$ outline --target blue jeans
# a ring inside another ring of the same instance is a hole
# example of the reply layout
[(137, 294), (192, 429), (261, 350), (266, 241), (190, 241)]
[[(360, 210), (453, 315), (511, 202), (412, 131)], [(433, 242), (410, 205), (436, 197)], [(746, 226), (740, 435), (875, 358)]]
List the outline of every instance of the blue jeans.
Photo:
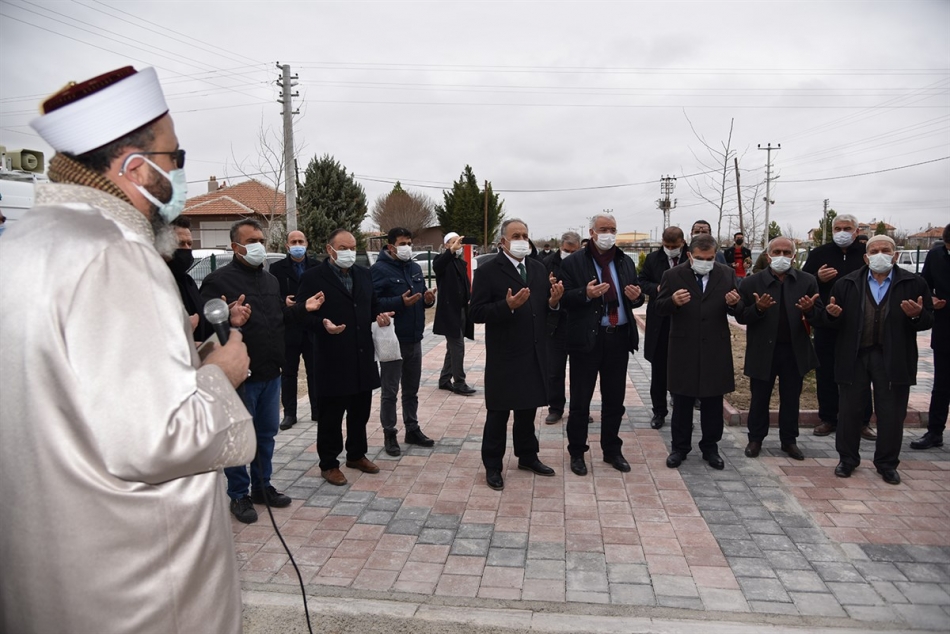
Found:
[(256, 454), (250, 470), (250, 478), (246, 466), (232, 467), (224, 469), (228, 484), (228, 495), (233, 501), (248, 494), (249, 486), (253, 485), (253, 489), (262, 490), (269, 485), (272, 472), (272, 460), (275, 444), (274, 440), (279, 429), (279, 413), (281, 389), (281, 379), (278, 377), (267, 381), (245, 382), (239, 390), (242, 400), (253, 418), (253, 424), (256, 432), (257, 448)]

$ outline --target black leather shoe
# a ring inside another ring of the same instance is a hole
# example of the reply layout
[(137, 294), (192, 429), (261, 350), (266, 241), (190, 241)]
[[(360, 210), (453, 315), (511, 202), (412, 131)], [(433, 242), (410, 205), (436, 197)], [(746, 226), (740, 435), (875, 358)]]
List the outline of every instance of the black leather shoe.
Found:
[(619, 454), (610, 458), (605, 456), (604, 461), (610, 464), (617, 470), (621, 472), (630, 472), (631, 468), (629, 464), (622, 455)]
[(846, 464), (842, 462), (839, 462), (834, 471), (835, 476), (842, 478), (849, 478), (854, 470), (855, 467)]
[(592, 416), (589, 416), (588, 419), (588, 424), (593, 424), (594, 420)]
[(721, 457), (718, 453), (708, 453), (703, 455), (703, 459), (708, 462), (711, 467), (717, 470), (721, 470), (724, 469), (724, 462)]
[(877, 472), (881, 475), (882, 479), (888, 484), (897, 485), (901, 483), (901, 479), (899, 474), (896, 469), (884, 468), (877, 468)]
[(910, 449), (923, 450), (943, 446), (942, 434), (935, 434), (928, 431), (924, 435), (910, 443)]
[(266, 504), (273, 508), (284, 508), (290, 506), (292, 501), (290, 497), (277, 491), (273, 486), (268, 486), (264, 491), (256, 490), (252, 490), (250, 497), (251, 501), (256, 504), (265, 504), (265, 494), (267, 499)]
[(669, 468), (678, 468), (681, 464), (686, 458), (686, 456), (678, 452), (674, 452), (670, 453), (666, 461), (666, 466)]
[(504, 487), (504, 482), (500, 470), (488, 469), (486, 472), (486, 481), (489, 487), (494, 490), (502, 490)]
[(861, 434), (861, 438), (867, 440), (872, 441), (876, 441), (877, 437), (876, 431), (868, 425), (862, 426)]
[(545, 419), (545, 424), (554, 424), (561, 420), (563, 416), (563, 411), (549, 410), (549, 412)]
[(762, 444), (761, 441), (750, 441), (744, 451), (744, 455), (747, 457), (752, 458), (758, 457), (760, 453)]
[(279, 425), (279, 430), (288, 430), (296, 424), (297, 420), (296, 416), (285, 415)]
[(247, 524), (255, 523), (258, 519), (258, 515), (249, 496), (246, 495), (236, 500), (232, 499), (230, 503), (230, 511), (238, 521)]
[(439, 383), (439, 389), (443, 390), (452, 391), (453, 391), (453, 387), (451, 383)]
[(413, 444), (424, 447), (430, 447), (434, 446), (434, 441), (426, 436), (420, 429), (416, 428), (416, 429), (406, 431), (405, 434), (404, 441), (408, 444)]
[(661, 415), (654, 415), (650, 422), (651, 428), (656, 430), (660, 429), (664, 426), (665, 422), (665, 416)]
[(530, 471), (540, 476), (550, 477), (555, 475), (555, 471), (536, 458), (532, 461), (523, 463), (519, 461), (518, 469)]
[(387, 455), (395, 457), (401, 455), (401, 449), (398, 443), (396, 430), (384, 432), (384, 450)]
[(453, 385), (452, 390), (456, 394), (468, 396), (474, 394), (476, 390), (464, 383)]
[(781, 444), (781, 450), (787, 454), (791, 458), (797, 460), (804, 460), (805, 456), (796, 443), (791, 443), (787, 444)]
[(585, 476), (588, 472), (587, 467), (585, 461), (583, 457), (572, 457), (570, 463), (570, 467), (572, 472), (579, 476)]

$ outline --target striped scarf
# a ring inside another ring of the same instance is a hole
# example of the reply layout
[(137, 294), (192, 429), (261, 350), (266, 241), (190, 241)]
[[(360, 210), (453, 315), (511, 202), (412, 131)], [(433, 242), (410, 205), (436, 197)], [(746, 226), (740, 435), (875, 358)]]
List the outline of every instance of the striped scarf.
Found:
[(118, 198), (132, 206), (132, 202), (128, 197), (114, 182), (105, 176), (95, 172), (73, 159), (62, 153), (56, 153), (49, 162), (48, 177), (52, 182), (85, 186), (100, 190)]

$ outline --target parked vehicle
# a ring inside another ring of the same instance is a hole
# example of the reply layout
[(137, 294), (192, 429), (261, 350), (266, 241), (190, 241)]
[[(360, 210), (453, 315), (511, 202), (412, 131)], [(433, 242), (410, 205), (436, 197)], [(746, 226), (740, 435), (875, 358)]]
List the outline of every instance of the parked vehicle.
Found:
[[(233, 258), (233, 251), (224, 251), (224, 252), (209, 255), (196, 260), (188, 272), (200, 288), (204, 278), (213, 270), (229, 264)], [(271, 264), (285, 258), (285, 254), (275, 253), (266, 253), (265, 258), (264, 266), (268, 271)]]
[(897, 266), (905, 270), (919, 274), (923, 266), (923, 262), (927, 254), (926, 250), (900, 250), (896, 253), (898, 254)]

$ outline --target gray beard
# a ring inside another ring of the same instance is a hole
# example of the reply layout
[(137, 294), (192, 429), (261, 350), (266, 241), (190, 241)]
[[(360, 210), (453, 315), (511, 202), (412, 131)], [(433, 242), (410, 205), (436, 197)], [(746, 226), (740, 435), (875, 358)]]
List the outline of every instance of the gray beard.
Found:
[(159, 254), (168, 261), (172, 256), (178, 247), (178, 239), (173, 227), (164, 220), (157, 210), (153, 208), (150, 220), (151, 227), (154, 235), (154, 245)]

